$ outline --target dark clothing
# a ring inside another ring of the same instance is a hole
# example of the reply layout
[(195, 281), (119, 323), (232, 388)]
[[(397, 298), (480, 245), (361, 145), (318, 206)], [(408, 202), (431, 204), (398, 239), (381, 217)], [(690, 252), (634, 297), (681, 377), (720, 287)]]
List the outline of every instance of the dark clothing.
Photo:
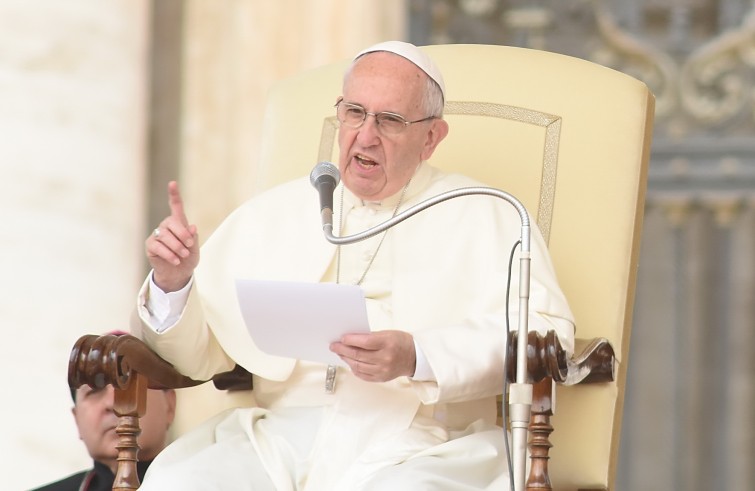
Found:
[[(83, 471), (60, 480), (32, 490), (30, 491), (111, 491), (115, 477), (108, 466), (94, 460), (94, 468), (88, 471)], [(151, 461), (141, 462), (137, 462), (137, 473), (141, 482)]]

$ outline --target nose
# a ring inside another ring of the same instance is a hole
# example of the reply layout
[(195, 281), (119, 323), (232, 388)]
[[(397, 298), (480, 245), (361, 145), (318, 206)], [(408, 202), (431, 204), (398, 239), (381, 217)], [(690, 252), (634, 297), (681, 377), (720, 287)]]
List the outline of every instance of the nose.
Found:
[(376, 144), (379, 142), (380, 134), (379, 126), (375, 115), (371, 113), (367, 113), (365, 120), (358, 129), (357, 139), (360, 144), (364, 146), (371, 146)]
[(105, 389), (106, 393), (104, 394), (103, 401), (106, 410), (113, 413), (114, 403), (114, 389), (112, 385), (108, 385)]

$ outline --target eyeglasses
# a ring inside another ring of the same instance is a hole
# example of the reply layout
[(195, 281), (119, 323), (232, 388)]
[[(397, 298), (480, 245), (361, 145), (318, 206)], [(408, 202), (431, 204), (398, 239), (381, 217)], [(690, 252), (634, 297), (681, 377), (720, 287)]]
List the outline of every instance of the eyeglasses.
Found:
[(404, 131), (409, 125), (435, 119), (437, 116), (431, 116), (413, 121), (408, 121), (402, 116), (398, 114), (386, 111), (375, 113), (366, 111), (362, 106), (355, 104), (345, 102), (341, 98), (335, 106), (337, 110), (337, 117), (340, 122), (345, 125), (352, 128), (360, 128), (369, 114), (375, 118), (379, 131), (385, 135), (395, 135)]

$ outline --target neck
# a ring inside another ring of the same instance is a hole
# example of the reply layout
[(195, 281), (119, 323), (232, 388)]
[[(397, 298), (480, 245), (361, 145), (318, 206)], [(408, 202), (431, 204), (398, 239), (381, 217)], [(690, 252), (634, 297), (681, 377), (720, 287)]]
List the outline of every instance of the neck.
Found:
[(104, 459), (98, 460), (95, 461), (105, 467), (109, 468), (112, 473), (116, 474), (118, 463), (117, 458), (108, 458)]

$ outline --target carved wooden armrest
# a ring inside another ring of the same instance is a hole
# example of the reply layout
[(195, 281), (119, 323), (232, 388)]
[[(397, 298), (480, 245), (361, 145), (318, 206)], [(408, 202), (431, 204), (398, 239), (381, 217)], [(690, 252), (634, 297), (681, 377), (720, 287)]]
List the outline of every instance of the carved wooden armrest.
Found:
[[(136, 467), (138, 449), (137, 438), (140, 433), (139, 418), (145, 414), (146, 406), (147, 388), (162, 389), (174, 389), (197, 386), (207, 381), (194, 380), (181, 374), (170, 364), (158, 356), (140, 339), (127, 335), (83, 335), (75, 344), (70, 354), (68, 369), (68, 383), (73, 390), (85, 384), (99, 389), (111, 384), (114, 388), (114, 412), (120, 417), (116, 432), (119, 436), (118, 451), (118, 468), (112, 490), (124, 491), (138, 489), (140, 485)], [(247, 390), (252, 388), (252, 375), (238, 365), (234, 370), (217, 375), (212, 379), (217, 388), (223, 390)]]
[[(579, 353), (570, 357), (562, 347), (555, 331), (549, 331), (543, 336), (531, 330), (528, 334), (527, 366), (528, 370), (528, 379), (536, 383), (548, 377), (559, 384), (568, 385), (608, 382), (615, 381), (616, 358), (614, 350), (609, 341), (604, 338), (595, 338), (590, 340), (576, 339), (576, 349), (582, 349)], [(507, 349), (507, 377), (510, 382), (514, 382), (516, 375), (517, 342), (518, 332), (510, 331)]]
[[(561, 345), (554, 331), (550, 331), (544, 336), (532, 331), (528, 333), (527, 367), (529, 380), (533, 383), (533, 399), (529, 429), (530, 472), (526, 484), (526, 491), (543, 491), (552, 490), (548, 469), (549, 450), (552, 446), (549, 437), (553, 430), (550, 419), (553, 414), (552, 381), (564, 385), (589, 384), (615, 381), (616, 359), (614, 349), (605, 338), (597, 338), (590, 340), (577, 340), (575, 348), (582, 350), (570, 358)], [(516, 377), (516, 351), (518, 332), (509, 332), (507, 359), (507, 377), (510, 382), (514, 382)]]

